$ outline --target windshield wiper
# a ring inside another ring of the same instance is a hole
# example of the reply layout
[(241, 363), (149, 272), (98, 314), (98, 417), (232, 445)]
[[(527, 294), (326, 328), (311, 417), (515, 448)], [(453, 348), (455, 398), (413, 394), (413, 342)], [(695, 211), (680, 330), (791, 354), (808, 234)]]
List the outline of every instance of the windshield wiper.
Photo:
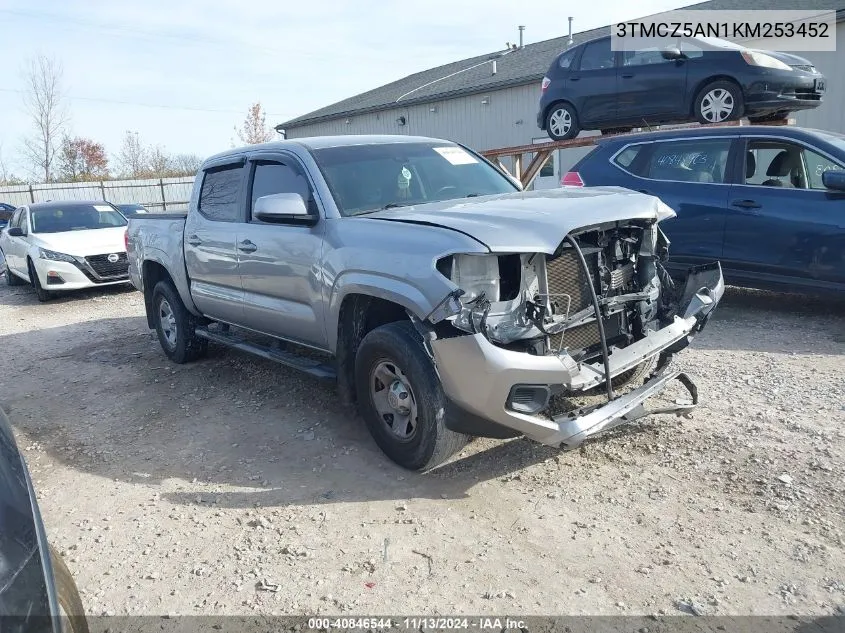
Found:
[(382, 207), (382, 210), (386, 210), (399, 207), (408, 206), (409, 203), (390, 202)]
[(471, 194), (467, 194), (465, 197), (469, 198), (472, 197), (477, 197), (481, 195), (482, 194), (476, 193), (469, 193)]

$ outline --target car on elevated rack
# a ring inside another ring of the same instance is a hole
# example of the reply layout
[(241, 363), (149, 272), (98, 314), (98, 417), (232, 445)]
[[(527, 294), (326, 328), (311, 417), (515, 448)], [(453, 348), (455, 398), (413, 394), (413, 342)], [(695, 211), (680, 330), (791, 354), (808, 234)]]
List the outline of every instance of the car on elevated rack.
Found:
[(111, 204), (101, 201), (52, 201), (25, 205), (16, 209), (9, 224), (0, 234), (0, 251), (6, 262), (5, 276), (8, 285), (32, 284), (40, 301), (48, 301), (56, 291), (74, 290), (108, 285), (129, 283), (125, 240), (126, 218)]
[(562, 179), (564, 185), (595, 187), (618, 186), (656, 196), (676, 211), (677, 216), (661, 224), (671, 244), (671, 254), (666, 263), (668, 271), (683, 272), (690, 266), (719, 259), (728, 284), (776, 290), (845, 292), (845, 134), (786, 126), (742, 126), (680, 129), (602, 138), (591, 152), (574, 165)]
[(610, 36), (582, 43), (565, 51), (555, 58), (542, 81), (536, 124), (554, 140), (572, 139), (582, 130), (629, 131), (633, 128), (683, 122), (716, 123), (748, 117), (752, 122), (787, 119), (790, 112), (819, 107), (826, 89), (827, 79), (806, 59), (787, 53), (753, 50), (716, 38), (687, 38), (635, 51), (612, 50)]

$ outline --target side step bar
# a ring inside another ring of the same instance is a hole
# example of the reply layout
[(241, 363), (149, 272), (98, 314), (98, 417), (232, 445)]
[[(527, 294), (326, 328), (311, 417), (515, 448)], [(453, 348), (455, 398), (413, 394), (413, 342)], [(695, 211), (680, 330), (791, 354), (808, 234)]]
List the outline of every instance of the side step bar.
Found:
[(248, 341), (228, 332), (211, 331), (204, 327), (194, 330), (197, 336), (244, 352), (258, 356), (307, 373), (317, 378), (327, 380), (334, 380), (337, 376), (335, 368), (320, 361), (304, 357), (282, 350)]

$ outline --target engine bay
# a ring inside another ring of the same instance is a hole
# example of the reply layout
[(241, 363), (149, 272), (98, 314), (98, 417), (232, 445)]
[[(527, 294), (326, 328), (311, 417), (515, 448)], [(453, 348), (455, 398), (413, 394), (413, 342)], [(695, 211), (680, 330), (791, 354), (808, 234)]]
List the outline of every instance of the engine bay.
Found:
[(450, 317), (451, 325), (463, 332), (484, 335), (491, 343), (510, 349), (538, 355), (567, 353), (576, 360), (590, 361), (601, 354), (601, 339), (596, 313), (597, 301), (608, 346), (623, 347), (646, 336), (650, 329), (658, 329), (669, 308), (668, 301), (673, 295), (672, 281), (661, 264), (668, 252), (668, 241), (656, 224), (616, 223), (578, 233), (562, 241), (555, 253), (468, 255), (452, 255), (438, 261), (438, 270), (453, 281), (463, 293), (460, 297), (460, 312)]

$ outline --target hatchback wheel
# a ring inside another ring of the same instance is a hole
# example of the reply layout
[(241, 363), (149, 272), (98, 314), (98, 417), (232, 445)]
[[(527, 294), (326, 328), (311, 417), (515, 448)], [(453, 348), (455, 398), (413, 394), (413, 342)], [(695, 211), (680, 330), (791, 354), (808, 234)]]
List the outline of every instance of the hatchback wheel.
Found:
[(555, 140), (564, 140), (574, 138), (580, 131), (577, 114), (573, 106), (567, 103), (560, 103), (552, 107), (549, 111), (546, 118), (546, 129), (549, 137)]
[(709, 84), (700, 90), (695, 100), (695, 116), (698, 122), (703, 124), (716, 123), (740, 119), (743, 114), (744, 105), (741, 91), (737, 85), (728, 81), (717, 81)]

